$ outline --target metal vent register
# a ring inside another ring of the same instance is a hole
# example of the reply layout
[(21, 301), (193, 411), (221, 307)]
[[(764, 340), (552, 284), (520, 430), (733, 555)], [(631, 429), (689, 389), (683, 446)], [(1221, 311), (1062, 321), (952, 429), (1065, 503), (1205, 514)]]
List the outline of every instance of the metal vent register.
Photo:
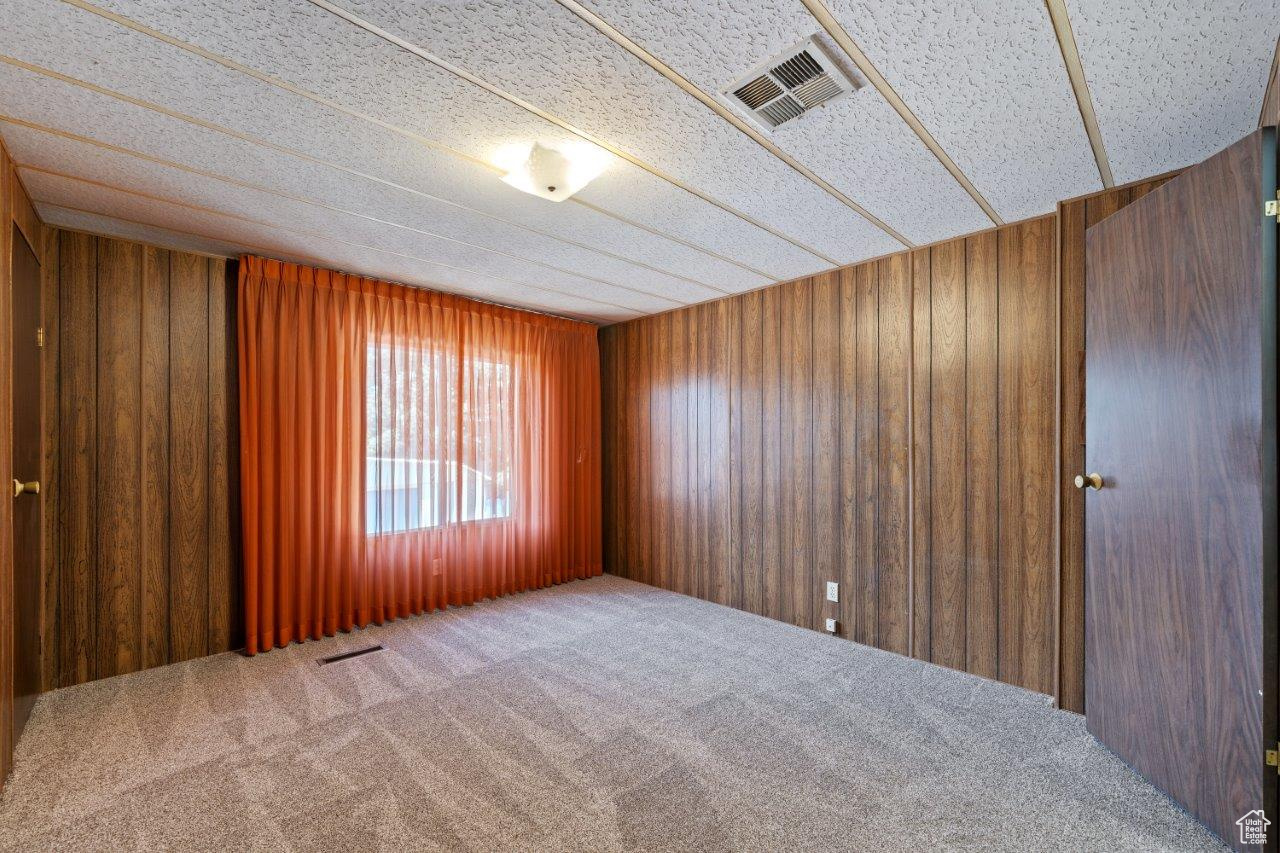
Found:
[(832, 60), (815, 38), (810, 38), (759, 65), (729, 86), (724, 93), (740, 111), (763, 128), (770, 131), (856, 89), (856, 85)]

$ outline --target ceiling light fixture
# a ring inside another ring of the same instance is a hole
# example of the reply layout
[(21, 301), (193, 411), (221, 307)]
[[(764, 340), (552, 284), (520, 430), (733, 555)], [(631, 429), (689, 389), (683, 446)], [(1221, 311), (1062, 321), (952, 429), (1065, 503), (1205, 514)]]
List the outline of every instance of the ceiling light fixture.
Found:
[(585, 143), (579, 145), (567, 144), (553, 148), (536, 142), (531, 145), (508, 146), (501, 150), (495, 158), (496, 165), (505, 173), (502, 180), (512, 187), (554, 202), (560, 202), (574, 195), (600, 174), (608, 164), (611, 155), (596, 146)]

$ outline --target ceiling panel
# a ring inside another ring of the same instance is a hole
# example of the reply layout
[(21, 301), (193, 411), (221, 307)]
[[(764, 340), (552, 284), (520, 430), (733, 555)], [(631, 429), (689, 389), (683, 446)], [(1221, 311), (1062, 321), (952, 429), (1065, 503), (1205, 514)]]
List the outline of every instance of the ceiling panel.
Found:
[(843, 264), (903, 248), (899, 242), (785, 164), (680, 89), (553, 0), (523, 0), (515, 3), (486, 0), (467, 4), (418, 2), (414, 0), (354, 0), (343, 5), (375, 24), (439, 56), (658, 167), (706, 193), (814, 247)]
[[(566, 131), (303, 0), (245, 3), (234, 0), (206, 0), (200, 3), (175, 4), (161, 0), (104, 0), (99, 7), (124, 15), (154, 29), (246, 65), (335, 102), (422, 135), (487, 163), (504, 144), (536, 140), (554, 142), (572, 138)], [(608, 197), (591, 188), (584, 195), (592, 204), (644, 226), (732, 258), (781, 280), (829, 267), (830, 263), (625, 161), (616, 160), (603, 177), (617, 192)], [(711, 283), (735, 289), (760, 286), (740, 269), (725, 270), (712, 259), (684, 254), (676, 266)], [(648, 207), (636, 204), (636, 197), (654, 199)], [(542, 217), (549, 219), (547, 207), (534, 204)], [(556, 209), (554, 219), (566, 214)]]
[[(994, 224), (874, 87), (865, 84), (861, 89), (779, 128), (769, 135), (772, 141), (841, 191), (860, 202), (914, 242), (922, 244), (988, 227)], [(586, 0), (585, 5), (707, 93), (733, 108), (733, 102), (719, 93), (754, 66), (822, 30), (799, 0), (762, 0), (754, 3), (693, 5), (679, 0)], [(824, 47), (857, 79), (856, 69), (823, 34)]]
[[(317, 215), (336, 212), (371, 235), (385, 230), (425, 252), (442, 237), (523, 259), (534, 275), (547, 268), (590, 278), (591, 288), (641, 290), (648, 283), (651, 304), (672, 307), (681, 302), (705, 300), (722, 294), (710, 288), (638, 268), (630, 264), (417, 196), (358, 178), (336, 170), (323, 170), (273, 152), (262, 164), (252, 159), (255, 147), (240, 142), (228, 150), (216, 140), (196, 139), (175, 145), (178, 137), (166, 134), (165, 119), (142, 111), (135, 121), (121, 115), (133, 137), (122, 139), (107, 122), (93, 128), (99, 140), (108, 144), (127, 143), (147, 136), (158, 151), (142, 151), (137, 156), (0, 120), (0, 129), (19, 164), (78, 174), (124, 188), (137, 188), (186, 200), (203, 198), (233, 201), (245, 215), (264, 216), (266, 209), (282, 201), (292, 204), (297, 221), (314, 220)], [(143, 155), (164, 155), (185, 169), (153, 163)], [(65, 101), (47, 98), (41, 103), (66, 105)], [(93, 112), (83, 113), (86, 124), (93, 124)], [(209, 174), (220, 175), (224, 180), (210, 179)], [(0, 66), (0, 82), (7, 76)]]
[[(81, 146), (59, 139), (39, 139), (17, 133), (14, 157), (21, 163), (159, 198), (232, 216), (278, 230), (330, 239), (421, 259), (529, 285), (572, 294), (584, 294), (613, 305), (647, 313), (675, 308), (678, 303), (649, 294), (583, 278), (553, 267), (535, 265), (523, 259), (404, 229), (390, 228), (369, 219), (223, 183), (93, 147)], [(37, 187), (47, 185), (43, 180), (29, 188), (34, 197), (43, 198)]]
[(1117, 181), (1127, 182), (1197, 163), (1256, 129), (1280, 28), (1280, 5), (1274, 0), (1066, 0), (1104, 143)]
[[(879, 91), (866, 82), (799, 0), (690, 3), (685, 0), (578, 0), (606, 23), (599, 30), (558, 0), (333, 0), (355, 23), (309, 0), (65, 0), (0, 0), (0, 131), (30, 175), (35, 196), (65, 221), (114, 214), (110, 226), (237, 251), (258, 240), (269, 251), (531, 307), (605, 319), (665, 310), (898, 250), (903, 244), (838, 198), (842, 193), (916, 244), (985, 228), (991, 221)], [(1058, 200), (1101, 188), (1099, 173), (1043, 0), (990, 0), (963, 4), (902, 0), (823, 0), (836, 18), (957, 167), (1006, 221), (1050, 212)], [(1150, 0), (1066, 0), (1111, 166), (1119, 181), (1135, 180), (1202, 159), (1255, 126), (1280, 21), (1272, 0), (1158, 2)], [(815, 33), (862, 89), (765, 136), (784, 156), (775, 155), (604, 33), (610, 25), (729, 109), (719, 91), (755, 64)], [(622, 153), (577, 198), (557, 206), (500, 183), (494, 155), (506, 144), (581, 142), (579, 133)]]
[[(130, 97), (162, 100), (167, 107), (345, 167), (465, 205), (496, 217), (580, 244), (601, 247), (595, 254), (624, 256), (638, 263), (608, 273), (631, 284), (688, 302), (712, 298), (730, 290), (761, 286), (773, 280), (739, 263), (698, 250), (578, 204), (552, 205), (502, 185), (492, 169), (466, 158), (442, 152), (375, 125), (332, 110), (64, 4), (41, 4), (22, 16), (22, 26), (0, 36), (0, 49), (25, 61), (55, 66), (55, 70), (122, 91)], [(49, 103), (6, 88), (0, 95), (0, 107), (9, 113), (42, 110), (45, 123), (60, 127), (87, 124), (78, 109), (63, 97)], [(171, 144), (167, 137), (133, 129), (133, 137), (163, 149)], [(214, 147), (245, 147), (242, 142), (219, 135)], [(753, 227), (758, 242), (789, 244)], [(101, 111), (139, 110), (114, 100)], [(576, 264), (580, 249), (574, 247), (563, 260), (564, 267)], [(470, 229), (477, 239), (484, 239), (494, 226)], [(174, 123), (170, 118), (153, 113), (143, 121)], [(187, 131), (210, 135), (208, 130), (187, 124)], [(457, 218), (460, 212), (454, 204), (444, 216)], [(795, 263), (795, 253), (783, 253), (789, 265)], [(26, 74), (6, 66), (6, 76)], [(299, 165), (312, 172), (316, 166), (300, 161)], [(618, 160), (632, 174), (640, 171)], [(506, 238), (496, 241), (499, 246), (511, 245)]]
[(902, 0), (827, 0), (827, 6), (862, 50), (966, 176), (1007, 222), (1053, 211), (1059, 200), (1103, 188), (1101, 181), (1044, 0), (991, 0), (943, 3)]
[(583, 297), (550, 292), (521, 283), (398, 255), (386, 251), (334, 243), (333, 238), (308, 236), (112, 190), (38, 172), (22, 170), (23, 182), (43, 205), (101, 215), (159, 229), (201, 236), (212, 242), (309, 263), (321, 258), (336, 268), (538, 310), (547, 310), (602, 322), (611, 322), (643, 313)]

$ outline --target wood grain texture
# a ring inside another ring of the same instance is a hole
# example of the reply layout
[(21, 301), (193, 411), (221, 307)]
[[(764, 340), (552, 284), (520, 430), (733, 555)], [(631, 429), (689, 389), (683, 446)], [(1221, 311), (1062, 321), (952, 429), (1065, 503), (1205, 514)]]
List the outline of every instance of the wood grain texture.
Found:
[[(11, 390), (13, 406), (10, 420), (12, 449), (10, 464), (15, 480), (44, 480), (40, 394), (42, 348), (36, 334), (42, 321), (40, 301), (42, 295), (39, 249), (28, 241), (15, 220), (11, 227)], [(12, 585), (14, 650), (13, 673), (13, 739), (19, 740), (41, 689), (41, 611), (42, 576), (43, 498), (37, 493), (12, 498)]]
[(46, 338), (41, 367), (41, 402), (43, 433), (42, 492), (44, 504), (44, 525), (42, 565), (41, 644), (41, 689), (46, 692), (57, 683), (58, 648), (59, 638), (51, 631), (57, 624), (60, 582), (57, 554), (60, 492), (59, 456), (57, 452), (59, 425), (59, 412), (57, 392), (60, 374), (59, 351), (60, 306), (58, 296), (60, 241), (60, 231), (45, 226), (41, 260), (43, 329)]
[(909, 478), (910, 426), (908, 422), (910, 381), (911, 337), (911, 288), (909, 255), (900, 253), (878, 261), (879, 300), (878, 393), (878, 473), (876, 517), (878, 638), (880, 647), (902, 654), (909, 654), (910, 621), (909, 554), (910, 482)]
[[(601, 337), (607, 434), (618, 436), (612, 460), (608, 570), (811, 628), (836, 617), (842, 636), (1062, 697), (1065, 708), (1083, 707), (1083, 520), (1074, 489), (1059, 481), (1059, 467), (1074, 476), (1082, 446), (1083, 390), (1077, 353), (1083, 352), (1083, 226), (1124, 206), (1170, 178), (1161, 177), (1061, 204), (1062, 216), (1047, 216), (606, 329)], [(662, 518), (671, 553), (658, 581), (649, 569), (660, 494), (687, 500), (683, 512)], [(674, 419), (649, 417), (652, 405), (669, 393)], [(670, 323), (670, 363), (651, 355), (662, 343)], [(827, 580), (841, 583), (841, 601), (825, 602)], [(659, 468), (667, 485), (661, 494), (644, 478)]]
[(58, 388), (45, 390), (58, 395), (59, 427), (57, 454), (59, 460), (58, 547), (53, 550), (59, 564), (45, 569), (60, 578), (57, 622), (45, 633), (58, 638), (56, 680), (52, 688), (89, 681), (96, 676), (97, 562), (97, 415), (97, 297), (98, 239), (76, 232), (60, 232), (58, 302), (60, 307), (59, 378)]
[(934, 571), (935, 555), (931, 533), (932, 512), (933, 448), (932, 400), (933, 396), (933, 323), (932, 250), (927, 248), (911, 252), (913, 301), (912, 322), (912, 406), (910, 416), (912, 439), (912, 514), (910, 536), (912, 566), (911, 577), (913, 620), (912, 654), (923, 659), (932, 660)]
[(216, 258), (205, 258), (209, 289), (207, 341), (208, 439), (207, 491), (209, 503), (207, 518), (208, 558), (208, 654), (239, 649), (243, 632), (243, 609), (241, 605), (241, 574), (239, 569), (240, 511), (238, 386), (235, 307), (236, 289), (235, 265)]
[[(13, 435), (10, 415), (13, 401), (11, 384), (13, 359), (11, 334), (12, 312), (12, 221), (13, 197), (19, 191), (16, 174), (7, 151), (0, 142), (0, 211), (4, 212), (0, 230), (0, 361), (0, 412), (5, 413), (0, 430), (0, 459), (12, 459)], [(13, 507), (9, 500), (0, 503), (0, 786), (6, 777), (12, 764), (14, 709), (14, 572), (12, 552)]]
[(169, 571), (169, 641), (174, 659), (183, 660), (205, 654), (208, 641), (208, 471), (209, 465), (208, 442), (208, 306), (210, 286), (206, 258), (174, 252), (170, 259), (171, 290), (169, 370), (168, 374), (169, 424), (169, 526), (167, 564)]
[(1053, 216), (1003, 228), (998, 232), (999, 342), (999, 404), (998, 469), (1000, 473), (1000, 600), (999, 679), (1041, 692), (1055, 692), (1056, 616), (1054, 609), (1057, 557), (1054, 552), (1056, 376), (1056, 224)]
[(921, 612), (922, 621), (928, 621), (933, 642), (929, 653), (920, 656), (946, 666), (964, 670), (966, 663), (966, 644), (968, 577), (966, 511), (969, 486), (967, 467), (966, 367), (967, 339), (966, 285), (967, 281), (965, 241), (953, 241), (933, 249), (930, 310), (931, 340), (928, 413), (918, 427), (930, 435), (930, 454), (924, 469), (929, 473), (930, 503), (928, 548), (931, 556), (929, 609)]
[(141, 430), (141, 304), (144, 254), (142, 245), (103, 239), (98, 245), (97, 332), (96, 368), (99, 382), (94, 415), (98, 427), (96, 449), (98, 473), (93, 499), (99, 522), (94, 532), (98, 557), (96, 600), (96, 677), (108, 677), (143, 669), (142, 640), (142, 520), (138, 486), (142, 477)]
[[(1051, 692), (1054, 642), (1051, 592), (1054, 588), (1052, 469), (1042, 484), (1045, 463), (1053, 464), (1056, 238), (1051, 218), (1008, 229), (1005, 277), (1000, 278), (1000, 234), (992, 231), (603, 330), (601, 340), (606, 399), (606, 434), (620, 436), (612, 460), (618, 504), (604, 507), (612, 531), (626, 527), (632, 539), (617, 538), (608, 552), (613, 572), (814, 629), (836, 617), (842, 636)], [(974, 489), (972, 478), (997, 479), (1002, 459), (1019, 479), (1016, 498), (1000, 502), (998, 489)], [(1036, 434), (999, 444), (999, 400), (1007, 383), (1006, 416)], [(1020, 536), (1003, 557), (1009, 568), (1002, 587), (1000, 521), (1005, 513), (1031, 514), (1007, 522)], [(825, 602), (827, 580), (841, 583), (841, 601)], [(1000, 669), (1001, 637), (1010, 648)], [(1001, 326), (1016, 328), (1002, 345)]]
[(1086, 713), (1089, 731), (1231, 845), (1243, 850), (1235, 820), (1254, 809), (1275, 810), (1277, 777), (1262, 761), (1261, 750), (1276, 743), (1277, 699), (1276, 457), (1276, 326), (1277, 228), (1257, 211), (1259, 199), (1273, 197), (1278, 183), (1275, 129), (1267, 128), (1251, 135), (1091, 228), (1087, 236), (1087, 381), (1085, 470), (1100, 472), (1105, 488), (1086, 495)]
[(1059, 485), (1060, 543), (1060, 640), (1058, 690), (1060, 708), (1084, 713), (1084, 601), (1085, 497), (1071, 482), (1076, 474), (1084, 473), (1085, 376), (1085, 230), (1171, 180), (1173, 175), (1164, 176), (1061, 203), (1058, 212), (1060, 349), (1060, 463), (1063, 476)]
[(840, 338), (840, 297), (838, 273), (826, 273), (814, 279), (812, 298), (813, 335), (812, 360), (812, 509), (810, 597), (814, 602), (812, 627), (820, 628), (825, 618), (842, 619), (838, 606), (826, 602), (824, 584), (830, 580), (839, 580), (844, 551), (838, 532), (840, 528), (840, 450), (839, 387), (838, 376)]
[(169, 453), (171, 396), (170, 358), (170, 254), (167, 250), (145, 247), (141, 300), (141, 364), (138, 384), (141, 396), (140, 428), (142, 453), (139, 484), (141, 551), (141, 585), (142, 667), (153, 667), (169, 662), (171, 641), (169, 556), (166, 552), (170, 522), (170, 457)]
[(966, 480), (985, 486), (965, 488), (966, 618), (965, 626), (966, 670), (989, 678), (998, 678), (998, 639), (1001, 622), (999, 541), (1001, 520), (1000, 495), (1003, 487), (998, 455), (1000, 381), (999, 383), (998, 232), (990, 231), (966, 239), (966, 323), (965, 410)]
[(46, 337), (58, 365), (57, 382), (45, 383), (45, 411), (56, 412), (56, 429), (48, 434), (57, 463), (54, 537), (44, 567), (47, 588), (57, 590), (57, 606), (44, 608), (44, 635), (57, 641), (48, 647), (45, 688), (54, 688), (241, 647), (242, 643), (239, 554), (238, 441), (234, 313), (234, 266), (224, 261), (72, 232), (53, 232), (57, 273), (44, 283), (57, 304), (57, 334)]
[(855, 457), (854, 491), (855, 513), (853, 536), (855, 548), (853, 589), (846, 590), (856, 601), (853, 639), (871, 645), (879, 645), (879, 575), (880, 561), (877, 535), (878, 499), (880, 492), (881, 471), (879, 463), (880, 388), (878, 372), (879, 350), (879, 308), (878, 267), (874, 262), (855, 267), (856, 310), (855, 403), (853, 410), (844, 413), (852, 424), (856, 437), (853, 453)]

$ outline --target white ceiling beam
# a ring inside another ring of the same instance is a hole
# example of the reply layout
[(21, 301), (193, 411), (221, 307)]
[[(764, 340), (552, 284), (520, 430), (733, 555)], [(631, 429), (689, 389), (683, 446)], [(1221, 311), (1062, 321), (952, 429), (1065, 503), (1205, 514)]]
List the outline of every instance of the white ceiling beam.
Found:
[(1115, 182), (1103, 140), (1067, 10), (1063, 0), (1045, 0), (1046, 7), (1051, 18), (1063, 60), (1093, 152), (1103, 185), (1107, 188), (1115, 187)]
[(1006, 224), (992, 206), (946, 152), (909, 107), (878, 70), (824, 3), (820, 0), (801, 0), (804, 6), (845, 53), (858, 69), (887, 101), (930, 151), (996, 225)]

